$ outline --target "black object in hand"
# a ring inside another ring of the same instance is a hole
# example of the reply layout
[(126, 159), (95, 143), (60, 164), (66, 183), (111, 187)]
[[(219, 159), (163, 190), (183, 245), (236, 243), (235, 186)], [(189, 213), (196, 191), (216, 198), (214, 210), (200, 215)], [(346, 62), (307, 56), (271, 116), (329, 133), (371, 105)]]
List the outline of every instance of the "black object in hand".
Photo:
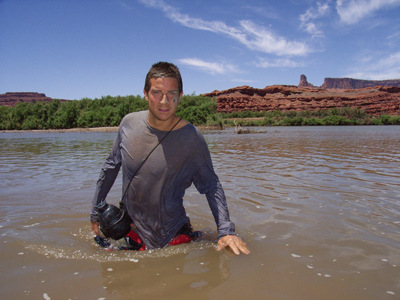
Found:
[(99, 245), (104, 248), (108, 248), (111, 244), (108, 240), (100, 236), (96, 236), (94, 239), (98, 245)]

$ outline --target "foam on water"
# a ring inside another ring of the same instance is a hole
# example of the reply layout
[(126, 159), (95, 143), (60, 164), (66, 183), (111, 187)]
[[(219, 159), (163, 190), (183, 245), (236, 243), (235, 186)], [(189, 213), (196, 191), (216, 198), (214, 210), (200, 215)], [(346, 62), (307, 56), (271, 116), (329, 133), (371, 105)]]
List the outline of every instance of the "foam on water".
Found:
[[(137, 262), (142, 259), (151, 258), (171, 257), (177, 255), (186, 254), (195, 249), (203, 249), (216, 248), (216, 243), (206, 239), (207, 235), (194, 242), (168, 247), (161, 249), (151, 249), (143, 251), (130, 251), (108, 250), (100, 247), (93, 241), (93, 235), (85, 229), (79, 229), (79, 234), (73, 234), (74, 238), (79, 238), (79, 243), (74, 243), (74, 247), (47, 243), (43, 242), (39, 243), (26, 242), (25, 248), (47, 257), (59, 258), (77, 260), (92, 260), (100, 262), (118, 262), (122, 261)], [(20, 251), (19, 255), (23, 255), (24, 253)], [(77, 249), (80, 245), (82, 249)]]

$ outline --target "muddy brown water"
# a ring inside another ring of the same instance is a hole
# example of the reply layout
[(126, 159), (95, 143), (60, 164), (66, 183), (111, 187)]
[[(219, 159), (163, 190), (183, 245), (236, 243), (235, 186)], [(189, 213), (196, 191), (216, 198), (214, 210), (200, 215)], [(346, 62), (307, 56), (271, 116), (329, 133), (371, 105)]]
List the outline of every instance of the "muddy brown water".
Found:
[[(253, 129), (265, 132), (238, 135), (231, 130), (205, 132), (215, 166), (226, 193), (231, 216), (239, 233), (246, 241), (251, 250), (251, 255), (236, 256), (228, 251), (217, 252), (215, 226), (205, 198), (192, 187), (185, 194), (185, 206), (195, 228), (206, 232), (202, 240), (189, 244), (142, 252), (119, 251), (107, 252), (95, 245), (90, 228), (88, 213), (99, 170), (111, 147), (116, 132), (14, 133), (0, 133), (0, 258), (0, 299), (327, 299), (400, 299), (400, 126), (357, 127), (273, 127)], [(118, 203), (121, 192), (120, 177), (109, 195), (109, 202)]]

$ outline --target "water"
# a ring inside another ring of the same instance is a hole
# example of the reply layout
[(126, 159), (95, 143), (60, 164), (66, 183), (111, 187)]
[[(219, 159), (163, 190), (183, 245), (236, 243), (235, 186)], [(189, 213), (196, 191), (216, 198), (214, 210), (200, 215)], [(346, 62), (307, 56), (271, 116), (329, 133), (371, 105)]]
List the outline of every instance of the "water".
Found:
[[(291, 127), (265, 128), (266, 132), (238, 135), (231, 130), (205, 132), (205, 137), (209, 145), (216, 171), (225, 189), (232, 219), (236, 224), (238, 233), (245, 239), (252, 252), (238, 257), (228, 251), (216, 252), (215, 225), (204, 197), (191, 187), (185, 197), (186, 207), (195, 228), (205, 231), (205, 238), (194, 243), (145, 252), (108, 252), (96, 246), (90, 229), (89, 216), (90, 205), (100, 168), (111, 147), (115, 133), (0, 133), (0, 251), (0, 299), (166, 299), (400, 299), (400, 126), (371, 127)], [(109, 194), (109, 202), (116, 204), (121, 194), (120, 177)]]

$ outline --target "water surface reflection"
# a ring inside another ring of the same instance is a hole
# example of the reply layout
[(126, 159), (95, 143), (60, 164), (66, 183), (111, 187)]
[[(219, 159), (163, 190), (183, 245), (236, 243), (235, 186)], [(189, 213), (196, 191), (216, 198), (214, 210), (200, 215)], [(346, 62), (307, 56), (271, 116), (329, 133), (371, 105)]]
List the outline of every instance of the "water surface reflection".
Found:
[[(232, 219), (252, 250), (251, 256), (234, 257), (229, 252), (217, 253), (214, 246), (215, 226), (205, 199), (192, 188), (185, 194), (186, 207), (195, 226), (206, 231), (206, 237), (201, 242), (143, 253), (125, 252), (104, 252), (94, 244), (89, 226), (88, 212), (99, 170), (111, 146), (116, 133), (0, 133), (1, 211), (0, 215), (2, 268), (0, 279), (7, 288), (0, 290), (1, 299), (19, 298), (26, 295), (42, 299), (45, 292), (49, 297), (121, 299), (134, 296), (138, 299), (160, 296), (173, 298), (216, 299), (226, 298), (281, 299), (396, 299), (400, 294), (400, 150), (400, 131), (398, 126), (365, 127), (290, 127), (267, 128), (265, 133), (237, 135), (231, 130), (206, 132), (205, 136), (210, 148), (215, 167), (227, 195)], [(116, 203), (121, 195), (121, 183), (118, 179), (109, 196), (110, 201)]]

